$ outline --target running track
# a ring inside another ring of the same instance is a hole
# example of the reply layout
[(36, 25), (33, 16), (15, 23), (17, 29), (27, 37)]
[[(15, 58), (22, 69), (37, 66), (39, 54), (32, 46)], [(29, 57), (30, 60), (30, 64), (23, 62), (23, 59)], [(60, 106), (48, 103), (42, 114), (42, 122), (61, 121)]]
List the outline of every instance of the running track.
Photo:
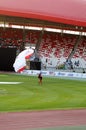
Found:
[(16, 112), (4, 113), (0, 113), (0, 130), (25, 130), (29, 128), (29, 129), (32, 128), (48, 128), (52, 127), (50, 128), (61, 126), (77, 126), (86, 125), (86, 109), (81, 109), (77, 110), (55, 110), (43, 111), (39, 111), (23, 112)]

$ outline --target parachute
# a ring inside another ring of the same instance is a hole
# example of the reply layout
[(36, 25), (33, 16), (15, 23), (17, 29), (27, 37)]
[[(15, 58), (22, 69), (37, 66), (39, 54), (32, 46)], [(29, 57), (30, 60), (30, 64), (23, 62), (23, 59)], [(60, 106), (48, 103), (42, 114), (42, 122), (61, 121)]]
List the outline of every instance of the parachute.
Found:
[(34, 51), (34, 50), (30, 48), (25, 50), (24, 50), (21, 52), (19, 54), (16, 58), (14, 64), (13, 65), (15, 72), (19, 72), (20, 73), (25, 69), (26, 65), (26, 59), (28, 59), (33, 55)]

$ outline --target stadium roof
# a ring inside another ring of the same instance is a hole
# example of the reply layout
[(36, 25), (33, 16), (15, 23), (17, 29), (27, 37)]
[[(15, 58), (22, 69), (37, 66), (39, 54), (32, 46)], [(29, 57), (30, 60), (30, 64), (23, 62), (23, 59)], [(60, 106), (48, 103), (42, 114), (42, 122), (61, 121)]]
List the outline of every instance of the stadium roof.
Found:
[(52, 22), (57, 22), (71, 25), (80, 26), (86, 27), (86, 0), (0, 0), (0, 15), (11, 16), (27, 18), (35, 19), (44, 20)]

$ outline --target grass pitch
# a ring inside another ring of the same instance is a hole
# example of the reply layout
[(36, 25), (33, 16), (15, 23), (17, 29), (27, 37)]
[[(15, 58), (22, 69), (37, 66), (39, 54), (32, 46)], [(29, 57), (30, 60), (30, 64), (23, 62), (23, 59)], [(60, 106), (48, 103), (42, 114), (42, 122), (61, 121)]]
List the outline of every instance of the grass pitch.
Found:
[(0, 112), (15, 111), (41, 110), (45, 110), (54, 109), (52, 110), (59, 109), (69, 109), (82, 108), (86, 108), (86, 81), (76, 80), (67, 79), (55, 78), (43, 77), (43, 84), (41, 85), (38, 84), (38, 81), (37, 76), (27, 76), (23, 75), (7, 74), (0, 74), (0, 82), (23, 82), (19, 84), (0, 84)]

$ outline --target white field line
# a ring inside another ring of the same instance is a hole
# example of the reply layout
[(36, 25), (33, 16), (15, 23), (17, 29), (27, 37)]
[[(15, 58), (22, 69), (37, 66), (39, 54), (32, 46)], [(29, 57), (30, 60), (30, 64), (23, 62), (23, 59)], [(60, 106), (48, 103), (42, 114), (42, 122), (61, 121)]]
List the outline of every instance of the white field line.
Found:
[(21, 84), (23, 82), (0, 82), (0, 84)]

